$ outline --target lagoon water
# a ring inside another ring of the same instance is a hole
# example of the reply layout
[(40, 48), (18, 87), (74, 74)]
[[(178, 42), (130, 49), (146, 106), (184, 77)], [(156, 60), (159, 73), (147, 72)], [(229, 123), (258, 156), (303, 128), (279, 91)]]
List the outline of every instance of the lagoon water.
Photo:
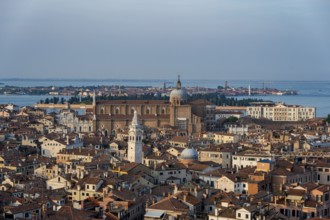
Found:
[[(317, 117), (324, 117), (328, 114), (330, 114), (330, 81), (267, 81), (263, 82), (262, 80), (255, 81), (241, 80), (234, 80), (232, 81), (228, 81), (228, 86), (237, 87), (247, 87), (251, 84), (251, 88), (262, 88), (263, 85), (268, 88), (274, 88), (284, 90), (297, 90), (299, 95), (287, 96), (288, 95), (280, 96), (249, 96), (252, 98), (257, 98), (279, 102), (284, 102), (288, 104), (295, 104), (309, 106), (315, 106), (317, 109)], [(85, 86), (112, 85), (137, 86), (147, 86), (162, 87), (164, 82), (166, 82), (168, 86), (174, 86), (176, 79), (143, 80), (106, 79), (99, 80), (83, 79), (78, 80), (76, 79), (0, 79), (0, 82), (5, 85), (26, 87), (33, 86), (78, 86), (76, 87)], [(16, 95), (0, 95), (0, 103), (13, 103), (19, 105), (19, 106), (32, 105), (43, 99), (50, 96), (38, 96)], [(220, 85), (224, 86), (225, 80), (184, 80), (183, 78), (182, 82), (184, 86), (196, 86), (214, 88)], [(237, 96), (236, 98), (240, 99), (247, 98), (247, 96)]]

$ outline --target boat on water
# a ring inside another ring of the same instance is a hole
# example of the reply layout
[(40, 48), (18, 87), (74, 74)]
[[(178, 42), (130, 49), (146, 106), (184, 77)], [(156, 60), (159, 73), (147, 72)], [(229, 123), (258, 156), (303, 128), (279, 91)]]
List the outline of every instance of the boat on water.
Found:
[(280, 91), (274, 94), (279, 95), (296, 95), (299, 93), (297, 91), (293, 90), (288, 90), (284, 91)]

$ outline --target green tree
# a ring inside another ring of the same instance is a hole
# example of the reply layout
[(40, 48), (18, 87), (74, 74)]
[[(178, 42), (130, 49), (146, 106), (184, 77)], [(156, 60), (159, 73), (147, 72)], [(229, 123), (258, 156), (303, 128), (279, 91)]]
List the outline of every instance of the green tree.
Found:
[(226, 123), (232, 123), (237, 121), (239, 119), (237, 117), (231, 116), (224, 121)]

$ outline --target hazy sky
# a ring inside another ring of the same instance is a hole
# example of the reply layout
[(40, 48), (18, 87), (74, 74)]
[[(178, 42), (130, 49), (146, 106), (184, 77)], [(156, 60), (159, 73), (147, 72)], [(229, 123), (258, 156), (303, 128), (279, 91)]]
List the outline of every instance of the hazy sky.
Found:
[(141, 79), (174, 78), (179, 72), (184, 78), (199, 79), (249, 79), (330, 80), (330, 0), (324, 0), (130, 0), (0, 0), (0, 78), (22, 77), (27, 78), (46, 77), (91, 78), (128, 78)]

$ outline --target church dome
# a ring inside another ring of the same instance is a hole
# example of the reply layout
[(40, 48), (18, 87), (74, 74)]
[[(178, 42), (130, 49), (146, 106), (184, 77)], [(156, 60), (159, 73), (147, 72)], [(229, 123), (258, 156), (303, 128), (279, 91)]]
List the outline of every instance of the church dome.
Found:
[(185, 103), (187, 100), (187, 93), (185, 89), (181, 87), (181, 83), (180, 78), (179, 76), (177, 83), (177, 84), (175, 89), (171, 91), (170, 96), (170, 102), (173, 104), (181, 103)]
[(189, 148), (187, 148), (183, 150), (181, 154), (181, 159), (186, 160), (198, 160), (198, 153), (195, 149)]

